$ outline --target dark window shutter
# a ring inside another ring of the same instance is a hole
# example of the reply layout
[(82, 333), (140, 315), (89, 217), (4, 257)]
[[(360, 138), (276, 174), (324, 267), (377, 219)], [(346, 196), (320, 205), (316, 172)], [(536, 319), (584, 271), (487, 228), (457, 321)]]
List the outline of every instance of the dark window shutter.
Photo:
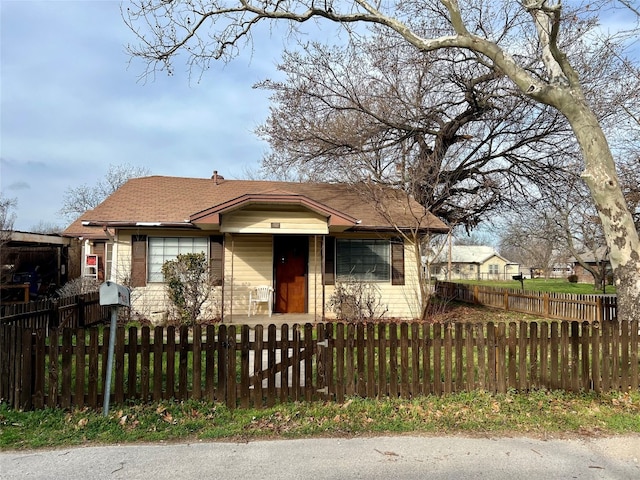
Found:
[(324, 270), (324, 279), (325, 285), (335, 285), (335, 238), (328, 236), (324, 238), (325, 249)]
[(213, 285), (217, 286), (221, 286), (223, 282), (224, 272), (224, 249), (223, 236), (210, 236), (210, 253), (209, 257), (210, 261), (210, 277)]
[(147, 239), (146, 235), (133, 235), (131, 245), (131, 287), (141, 287), (146, 286), (147, 280)]
[(399, 238), (400, 239), (392, 239), (391, 244), (391, 249), (392, 285), (404, 285), (405, 283), (404, 247), (403, 239)]

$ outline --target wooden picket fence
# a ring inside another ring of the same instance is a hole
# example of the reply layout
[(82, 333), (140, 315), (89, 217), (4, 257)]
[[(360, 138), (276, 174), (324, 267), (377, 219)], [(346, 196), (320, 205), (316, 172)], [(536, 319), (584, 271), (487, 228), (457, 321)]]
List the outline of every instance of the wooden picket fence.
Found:
[(77, 328), (110, 321), (110, 306), (99, 306), (99, 291), (82, 294), (59, 298), (51, 298), (22, 304), (0, 305), (0, 325), (14, 324), (22, 327), (35, 329), (44, 328), (47, 333), (50, 328), (68, 327)]
[(616, 295), (582, 294), (570, 294), (549, 292), (527, 291), (478, 285), (471, 285), (453, 282), (437, 282), (435, 288), (436, 295), (441, 298), (482, 305), (500, 309), (534, 315), (545, 318), (572, 321), (584, 321), (595, 322), (617, 320), (617, 299)]
[[(256, 327), (225, 325), (188, 328), (117, 328), (111, 403), (198, 399), (224, 403), (231, 408), (265, 407), (280, 402), (317, 400), (342, 402), (349, 396), (373, 398), (404, 398), (479, 390), (504, 393), (509, 389), (525, 392), (534, 389), (563, 389), (569, 391), (626, 391), (639, 389), (639, 348), (638, 319), (631, 322), (581, 323), (577, 322), (463, 323), (442, 324), (412, 323), (328, 324)], [(84, 407), (99, 408), (103, 403), (109, 328), (52, 330), (48, 338), (42, 329), (22, 328), (16, 325), (2, 325), (0, 329), (0, 399), (15, 408), (27, 409)]]

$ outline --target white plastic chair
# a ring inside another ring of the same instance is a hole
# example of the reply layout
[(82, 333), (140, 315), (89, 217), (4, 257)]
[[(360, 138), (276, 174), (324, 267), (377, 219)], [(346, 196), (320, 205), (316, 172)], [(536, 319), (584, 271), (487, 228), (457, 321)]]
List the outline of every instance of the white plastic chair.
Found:
[(268, 303), (268, 309), (269, 317), (273, 316), (272, 315), (273, 289), (270, 285), (263, 285), (253, 288), (249, 293), (249, 308), (248, 317), (250, 317), (253, 309), (255, 316), (255, 312), (259, 303)]

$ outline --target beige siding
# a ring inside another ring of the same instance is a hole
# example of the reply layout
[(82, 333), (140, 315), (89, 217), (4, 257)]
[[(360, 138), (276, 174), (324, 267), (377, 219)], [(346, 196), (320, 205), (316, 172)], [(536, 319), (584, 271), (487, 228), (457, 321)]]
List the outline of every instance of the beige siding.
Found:
[(322, 283), (323, 279), (322, 274), (323, 267), (322, 260), (322, 252), (323, 236), (309, 236), (308, 273), (308, 313), (313, 315), (318, 320), (322, 319), (323, 313), (323, 287)]
[[(248, 311), (249, 289), (259, 285), (273, 285), (273, 235), (242, 235), (226, 233), (225, 238), (224, 288), (217, 288), (212, 300), (208, 306), (205, 315), (212, 317), (219, 315), (222, 310), (221, 294), (224, 289), (224, 315), (246, 315)], [(386, 317), (409, 319), (419, 316), (419, 294), (417, 269), (412, 245), (405, 244), (405, 285), (397, 286), (391, 285), (391, 281), (374, 284), (379, 293), (381, 305), (387, 308)], [(309, 239), (308, 283), (308, 313), (321, 320), (323, 312), (327, 318), (335, 318), (335, 314), (328, 308), (329, 299), (334, 292), (334, 286), (322, 286), (322, 235), (312, 236)], [(135, 288), (132, 292), (133, 313), (158, 323), (167, 317), (170, 310), (164, 284), (160, 283), (150, 283), (145, 287)], [(114, 250), (114, 265), (115, 281), (127, 285), (130, 277), (131, 261), (131, 232), (120, 232), (117, 237)], [(176, 231), (156, 232), (135, 231), (135, 234), (146, 234), (150, 236), (177, 236)], [(266, 313), (265, 307), (261, 305), (259, 313)], [(361, 238), (373, 238), (366, 235), (357, 235)], [(194, 236), (190, 231), (187, 236)]]
[[(272, 235), (241, 235), (225, 234), (225, 283), (224, 287), (225, 307), (225, 314), (231, 314), (235, 315), (248, 313), (249, 295), (250, 288), (260, 285), (273, 285), (273, 246)], [(263, 305), (258, 313), (267, 313)]]
[(480, 273), (483, 274), (488, 275), (490, 270), (489, 269), (489, 265), (498, 265), (498, 269), (497, 273), (502, 276), (505, 272), (505, 266), (507, 263), (502, 259), (496, 256), (493, 256), (480, 265)]
[[(420, 297), (418, 267), (416, 262), (412, 244), (405, 242), (405, 285), (392, 285), (390, 280), (387, 282), (377, 282), (372, 283), (379, 293), (380, 303), (380, 307), (388, 309), (384, 316), (388, 318), (411, 319), (417, 318), (420, 314)], [(335, 318), (335, 313), (328, 308), (329, 301), (335, 290), (335, 286), (325, 286), (325, 310), (327, 318)], [(376, 238), (369, 235), (362, 234), (356, 236), (352, 235), (347, 237), (349, 238)], [(347, 238), (345, 234), (339, 238)]]
[(320, 215), (307, 210), (293, 211), (284, 211), (276, 212), (256, 210), (242, 210), (229, 214), (223, 215), (221, 225), (221, 231), (227, 233), (244, 233), (248, 234), (255, 233), (280, 234), (328, 234), (328, 228), (327, 219)]
[(448, 266), (445, 264), (440, 266), (440, 272), (432, 275), (441, 280), (451, 279), (476, 280), (480, 278), (480, 265), (473, 263), (453, 263), (450, 275), (448, 272)]
[(506, 264), (504, 268), (504, 270), (507, 275), (514, 274), (518, 274), (520, 270), (520, 268), (518, 264)]
[[(133, 288), (131, 293), (132, 315), (147, 319), (155, 323), (160, 323), (168, 318), (171, 306), (168, 301), (164, 283), (147, 283), (146, 287), (139, 287)], [(131, 242), (132, 232), (124, 231), (117, 234), (114, 244), (114, 264), (112, 270), (114, 274), (114, 279), (118, 284), (129, 285), (131, 270)], [(220, 295), (221, 289), (216, 288), (213, 293), (201, 316), (209, 318), (215, 318), (221, 314)], [(198, 232), (191, 232), (187, 235), (181, 232), (166, 230), (168, 231), (135, 231), (135, 235), (146, 235), (154, 237), (176, 237), (181, 235), (190, 237), (197, 236), (209, 236)]]

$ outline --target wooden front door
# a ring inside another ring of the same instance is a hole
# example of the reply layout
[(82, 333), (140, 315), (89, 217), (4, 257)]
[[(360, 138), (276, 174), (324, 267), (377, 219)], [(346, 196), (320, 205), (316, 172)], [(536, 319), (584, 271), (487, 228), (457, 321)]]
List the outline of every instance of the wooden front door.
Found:
[(302, 236), (274, 236), (275, 300), (274, 311), (280, 313), (306, 313), (307, 274), (308, 237)]

